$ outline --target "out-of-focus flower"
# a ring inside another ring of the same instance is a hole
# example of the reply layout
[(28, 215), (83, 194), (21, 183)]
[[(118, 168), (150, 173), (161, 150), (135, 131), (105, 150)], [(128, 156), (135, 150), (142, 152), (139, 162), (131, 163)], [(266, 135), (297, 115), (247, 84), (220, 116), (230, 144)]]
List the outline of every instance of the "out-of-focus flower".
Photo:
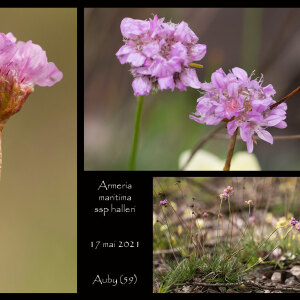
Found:
[(46, 86), (51, 86), (53, 85), (62, 79), (63, 75), (58, 69), (53, 62), (48, 62), (46, 53), (40, 46), (29, 41), (25, 42), (20, 41), (16, 42), (16, 39), (12, 33), (5, 34), (0, 32), (0, 87), (1, 91), (0, 96), (0, 129), (2, 129), (7, 120), (14, 114), (18, 112), (27, 98), (33, 91), (35, 85)]
[(157, 217), (155, 213), (153, 213), (153, 227), (157, 222)]
[(300, 231), (300, 223), (299, 221), (296, 225), (297, 230)]
[(175, 244), (176, 244), (176, 239), (173, 235), (171, 238), (172, 243)]
[(165, 206), (166, 207), (168, 203), (168, 200), (166, 199), (162, 201), (160, 201), (160, 205), (163, 206)]
[(288, 225), (289, 223), (287, 219), (285, 218), (287, 217), (280, 217), (280, 219), (278, 221), (276, 226), (277, 228)]
[(273, 144), (273, 136), (265, 129), (273, 126), (279, 128), (283, 128), (288, 127), (285, 121), (287, 106), (285, 102), (272, 109), (269, 107), (277, 101), (272, 98), (276, 92), (271, 84), (267, 85), (266, 87), (262, 87), (263, 77), (259, 79), (251, 79), (253, 72), (248, 78), (248, 74), (241, 68), (236, 67), (227, 75), (221, 68), (212, 74), (211, 79), (211, 83), (203, 83), (201, 89), (205, 91), (203, 96), (197, 100), (198, 103), (194, 115), (190, 115), (190, 119), (202, 124), (212, 125), (216, 125), (223, 121), (227, 123), (227, 130), (230, 136), (239, 128), (242, 140), (247, 143), (247, 150), (250, 154), (253, 150), (253, 142), (256, 142), (253, 136), (256, 132), (259, 138)]
[(191, 218), (193, 214), (193, 213), (192, 209), (188, 207), (188, 208), (185, 209), (184, 213), (184, 217), (187, 218)]
[(201, 44), (197, 44), (198, 38), (185, 21), (178, 24), (169, 23), (164, 22), (164, 18), (159, 18), (156, 14), (153, 19), (145, 20), (140, 20), (129, 18), (124, 18), (121, 23), (121, 30), (125, 43), (116, 54), (121, 64), (129, 63), (131, 67), (130, 71), (135, 78), (132, 84), (135, 95), (148, 95), (153, 90), (161, 90), (170, 89), (173, 91), (175, 87), (181, 91), (186, 90), (187, 86), (198, 89), (202, 86), (199, 81), (195, 70), (190, 67), (191, 62), (202, 60), (206, 53), (206, 45)]
[(164, 224), (160, 226), (160, 230), (162, 231), (166, 231), (168, 228), (169, 227), (165, 224)]
[(171, 208), (172, 207), (174, 211), (177, 211), (177, 206), (175, 202), (171, 201), (170, 202), (169, 204)]
[(198, 229), (202, 229), (202, 228), (204, 224), (204, 220), (199, 218), (197, 218), (195, 224), (196, 222), (196, 225)]
[[(222, 170), (226, 161), (221, 159), (218, 156), (203, 149), (199, 149), (195, 154), (189, 162), (183, 169), (188, 171), (193, 170)], [(261, 170), (259, 163), (254, 153), (249, 154), (245, 151), (239, 151), (234, 154), (231, 163), (231, 170), (238, 170), (257, 171)], [(191, 150), (186, 150), (180, 154), (179, 161), (179, 167), (181, 170), (190, 156)]]
[(222, 213), (219, 213), (218, 216), (218, 218), (222, 218), (223, 217)]
[(293, 216), (289, 222), (290, 225), (291, 223), (291, 228), (295, 228), (298, 223), (298, 222)]
[(222, 193), (223, 194), (219, 194), (220, 200), (222, 201), (226, 201), (228, 198), (228, 196)]
[(256, 222), (255, 221), (255, 216), (250, 216), (249, 218), (249, 222), (252, 223)]
[(228, 196), (232, 196), (234, 192), (233, 187), (229, 186), (228, 187), (224, 189), (224, 193), (228, 198)]
[(266, 217), (265, 219), (267, 223), (272, 223), (273, 217), (272, 213), (268, 213), (267, 212)]
[(245, 203), (246, 204), (250, 206), (253, 205), (253, 201), (251, 200), (247, 200), (249, 201), (244, 201)]
[(205, 212), (201, 215), (205, 218), (208, 217), (208, 213), (206, 212)]
[(183, 229), (181, 225), (178, 225), (177, 230), (178, 235), (181, 235), (183, 231)]
[(260, 257), (259, 256), (258, 262), (260, 263), (264, 263), (264, 260)]

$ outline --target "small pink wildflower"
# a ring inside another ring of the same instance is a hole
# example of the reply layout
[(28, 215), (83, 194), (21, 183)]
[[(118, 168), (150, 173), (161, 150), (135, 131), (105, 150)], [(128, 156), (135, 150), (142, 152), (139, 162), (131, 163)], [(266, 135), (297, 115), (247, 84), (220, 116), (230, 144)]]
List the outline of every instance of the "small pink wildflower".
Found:
[(205, 218), (208, 217), (208, 213), (206, 212), (205, 212), (201, 215)]
[(288, 127), (285, 121), (287, 106), (285, 102), (272, 109), (269, 107), (276, 102), (273, 97), (276, 92), (271, 84), (262, 88), (263, 76), (259, 80), (251, 78), (253, 73), (248, 77), (247, 72), (240, 68), (236, 67), (227, 75), (221, 68), (214, 72), (211, 77), (211, 83), (202, 83), (201, 89), (204, 90), (204, 95), (197, 100), (198, 104), (194, 115), (190, 115), (190, 119), (202, 124), (212, 125), (216, 125), (223, 121), (227, 123), (227, 130), (229, 135), (233, 135), (236, 129), (239, 128), (242, 140), (247, 143), (247, 150), (249, 153), (253, 152), (253, 142), (255, 142), (253, 135), (256, 133), (260, 139), (264, 140), (273, 145), (273, 136), (265, 129), (273, 126), (279, 128), (283, 128)]
[[(292, 217), (289, 223), (291, 224), (291, 228), (293, 228), (293, 229), (300, 223), (293, 217)], [(299, 231), (298, 227), (297, 228)]]
[(222, 213), (219, 213), (218, 216), (218, 218), (222, 218), (223, 217)]
[(129, 18), (124, 18), (121, 23), (121, 30), (125, 43), (116, 54), (121, 64), (129, 63), (131, 67), (130, 70), (134, 78), (132, 85), (134, 91), (134, 95), (148, 95), (153, 90), (161, 90), (170, 89), (173, 91), (175, 87), (181, 91), (186, 90), (187, 86), (198, 89), (202, 86), (199, 81), (195, 70), (190, 67), (190, 63), (201, 60), (206, 55), (206, 45), (201, 44), (197, 44), (198, 38), (195, 34), (189, 27), (187, 23), (183, 21), (179, 24), (168, 23), (164, 22), (164, 18), (159, 18), (156, 14), (153, 19), (145, 20), (140, 20)]
[(250, 216), (249, 218), (249, 222), (252, 223), (256, 222), (255, 221), (255, 216)]
[(228, 198), (228, 196), (232, 196), (234, 191), (233, 188), (234, 187), (229, 186), (228, 187), (224, 189), (224, 193)]
[(222, 201), (226, 201), (228, 198), (228, 196), (224, 194), (219, 194), (220, 200)]
[(246, 204), (250, 206), (253, 205), (253, 201), (251, 200), (247, 200), (249, 201), (245, 201), (245, 205)]
[(168, 202), (166, 198), (165, 200), (161, 201), (160, 200), (160, 205), (163, 206), (167, 206)]

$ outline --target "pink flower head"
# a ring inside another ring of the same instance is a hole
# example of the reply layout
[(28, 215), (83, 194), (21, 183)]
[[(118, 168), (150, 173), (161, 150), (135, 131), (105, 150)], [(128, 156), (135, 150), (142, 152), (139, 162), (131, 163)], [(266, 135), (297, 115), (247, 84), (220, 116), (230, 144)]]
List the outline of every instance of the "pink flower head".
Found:
[(121, 64), (129, 63), (131, 68), (130, 70), (134, 78), (132, 85), (135, 95), (148, 95), (153, 90), (161, 90), (170, 89), (173, 91), (175, 87), (180, 90), (186, 90), (187, 85), (196, 89), (201, 87), (195, 70), (190, 67), (190, 63), (201, 60), (206, 55), (206, 45), (201, 44), (197, 44), (198, 38), (195, 34), (189, 27), (187, 23), (183, 21), (179, 24), (168, 23), (164, 22), (164, 18), (159, 19), (156, 14), (153, 19), (145, 20), (140, 20), (129, 18), (124, 18), (121, 23), (121, 32), (124, 38), (125, 45), (120, 48), (116, 54)]
[(225, 194), (219, 194), (220, 200), (222, 201), (226, 201), (228, 198), (229, 197)]
[(247, 200), (249, 201), (245, 201), (245, 205), (246, 204), (250, 206), (253, 205), (253, 201), (251, 200)]
[[(299, 223), (294, 217), (292, 217), (289, 223), (291, 224), (291, 228), (295, 228)], [(299, 226), (297, 228), (299, 231)]]
[(62, 72), (58, 70), (54, 63), (48, 62), (46, 54), (39, 45), (35, 44), (30, 41), (24, 42), (20, 41), (16, 42), (16, 39), (12, 33), (5, 34), (0, 32), (0, 84), (1, 88), (0, 101), (0, 123), (3, 125), (8, 119), (12, 115), (19, 111), (30, 93), (32, 93), (35, 85), (46, 86), (51, 86), (62, 79)]
[(218, 216), (218, 218), (222, 218), (223, 217), (222, 213), (219, 213)]
[(223, 121), (227, 122), (227, 131), (231, 136), (239, 127), (242, 140), (247, 143), (247, 149), (250, 154), (253, 150), (253, 142), (255, 142), (253, 135), (256, 133), (260, 139), (264, 140), (272, 144), (274, 139), (271, 134), (264, 129), (270, 127), (285, 128), (287, 125), (285, 121), (287, 106), (285, 102), (270, 110), (270, 106), (277, 102), (272, 98), (276, 92), (271, 84), (262, 88), (262, 76), (259, 80), (255, 79), (251, 79), (252, 73), (249, 78), (247, 74), (242, 68), (234, 67), (230, 73), (226, 74), (221, 68), (214, 72), (211, 77), (211, 83), (203, 83), (201, 88), (204, 92), (203, 96), (197, 100), (198, 104), (194, 115), (190, 115), (190, 119), (202, 124), (212, 125), (216, 125)]
[(228, 196), (232, 196), (234, 191), (233, 188), (234, 187), (229, 186), (228, 187), (224, 189), (224, 193), (228, 198)]
[(250, 216), (249, 218), (249, 222), (252, 223), (254, 223), (255, 219), (255, 216)]
[(205, 218), (208, 217), (208, 213), (206, 212), (205, 212), (201, 215)]
[(161, 201), (160, 200), (160, 205), (163, 206), (167, 206), (168, 202), (166, 198), (165, 200)]

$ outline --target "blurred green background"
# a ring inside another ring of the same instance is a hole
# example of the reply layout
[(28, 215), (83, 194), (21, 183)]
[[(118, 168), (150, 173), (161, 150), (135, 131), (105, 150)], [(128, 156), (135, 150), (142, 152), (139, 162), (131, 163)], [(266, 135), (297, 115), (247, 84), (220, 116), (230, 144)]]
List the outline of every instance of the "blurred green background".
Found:
[[(275, 100), (279, 100), (297, 87), (300, 81), (300, 8), (86, 8), (85, 13), (85, 86), (85, 170), (128, 170), (135, 116), (136, 102), (131, 85), (133, 79), (129, 71), (129, 65), (121, 65), (115, 54), (123, 44), (120, 29), (120, 24), (123, 18), (147, 19), (152, 18), (154, 14), (176, 23), (186, 21), (199, 38), (199, 43), (207, 44), (207, 53), (200, 63), (204, 65), (204, 69), (197, 70), (200, 81), (210, 81), (211, 73), (221, 67), (227, 72), (234, 67), (238, 66), (246, 69), (249, 74), (254, 70), (257, 77), (264, 73), (264, 86), (272, 83), (277, 92)], [(143, 110), (139, 146), (136, 165), (137, 170), (178, 170), (178, 158), (182, 152), (193, 147), (200, 139), (214, 129), (214, 126), (201, 125), (189, 119), (189, 114), (195, 111), (199, 91), (189, 88), (187, 92), (165, 91), (146, 97)], [(300, 144), (299, 140), (275, 140), (274, 146), (258, 139), (258, 144), (253, 148), (263, 170), (300, 170), (300, 159), (299, 154)], [(274, 136), (299, 134), (299, 122), (300, 98), (299, 93), (288, 101), (287, 121), (288, 127), (283, 130), (271, 127), (270, 131)], [(230, 140), (214, 139), (205, 144), (204, 148), (225, 160)], [(238, 139), (235, 150), (246, 150), (245, 143)]]
[(76, 292), (77, 288), (77, 182), (77, 47), (77, 9), (71, 8), (0, 8), (0, 26), (3, 33), (12, 32), (18, 40), (26, 41), (31, 40), (42, 47), (47, 53), (48, 61), (53, 61), (63, 73), (63, 79), (52, 87), (35, 87), (35, 91), (29, 97), (19, 113), (10, 118), (3, 130), (2, 144), (3, 156), (2, 178), (0, 184), (0, 238), (1, 242), (0, 259), (0, 292), (33, 292)]

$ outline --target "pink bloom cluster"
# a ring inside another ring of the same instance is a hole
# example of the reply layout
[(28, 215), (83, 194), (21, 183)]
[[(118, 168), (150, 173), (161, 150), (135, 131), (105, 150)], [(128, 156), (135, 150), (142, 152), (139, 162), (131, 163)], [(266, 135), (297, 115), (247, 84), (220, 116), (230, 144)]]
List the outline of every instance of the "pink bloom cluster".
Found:
[(149, 95), (151, 90), (163, 90), (170, 89), (173, 91), (175, 87), (181, 91), (186, 90), (187, 85), (193, 88), (200, 88), (200, 84), (195, 70), (190, 67), (190, 63), (201, 60), (205, 56), (206, 50), (206, 45), (201, 44), (197, 44), (198, 38), (185, 21), (178, 24), (169, 23), (164, 22), (164, 18), (159, 18), (156, 14), (153, 19), (148, 20), (140, 20), (129, 18), (124, 18), (121, 23), (121, 31), (124, 38), (125, 45), (122, 46), (116, 54), (121, 64), (129, 63), (131, 67), (131, 72), (134, 78), (132, 85), (135, 95)]
[(205, 91), (203, 96), (197, 100), (198, 104), (194, 115), (190, 115), (190, 119), (202, 124), (212, 125), (216, 125), (223, 121), (227, 121), (227, 131), (231, 136), (239, 127), (242, 140), (247, 143), (247, 149), (250, 154), (253, 150), (253, 142), (256, 142), (253, 137), (255, 132), (259, 138), (273, 144), (273, 136), (265, 129), (272, 126), (279, 128), (285, 128), (287, 125), (285, 121), (287, 106), (284, 102), (272, 109), (269, 107), (276, 102), (272, 97), (276, 92), (271, 84), (262, 88), (262, 76), (259, 80), (255, 79), (251, 79), (253, 73), (249, 76), (243, 69), (236, 67), (227, 75), (221, 68), (212, 74), (210, 83), (205, 83), (201, 84), (201, 89)]
[(256, 222), (255, 221), (255, 216), (250, 216), (249, 218), (249, 222), (252, 223)]
[(298, 221), (293, 217), (292, 217), (289, 223), (291, 224), (291, 228), (295, 229), (294, 228), (296, 227), (299, 232), (300, 230), (300, 222)]
[(160, 201), (160, 205), (163, 206), (167, 206), (168, 202), (168, 200), (166, 199), (162, 201)]
[(222, 201), (226, 201), (228, 198), (229, 197), (225, 194), (219, 194), (220, 200)]
[(54, 63), (48, 62), (46, 54), (39, 45), (35, 44), (30, 41), (24, 42), (20, 41), (16, 42), (16, 39), (12, 33), (5, 34), (0, 32), (0, 85), (1, 89), (0, 100), (0, 122), (3, 123), (13, 114), (19, 111), (22, 105), (28, 96), (33, 90), (34, 85), (47, 86), (51, 86), (62, 79), (62, 72), (58, 70)]
[(253, 201), (251, 200), (247, 200), (249, 201), (244, 201), (244, 203), (250, 206), (253, 205)]
[(232, 196), (234, 192), (233, 187), (229, 186), (226, 186), (228, 187), (224, 189), (224, 193), (228, 198), (228, 196)]

